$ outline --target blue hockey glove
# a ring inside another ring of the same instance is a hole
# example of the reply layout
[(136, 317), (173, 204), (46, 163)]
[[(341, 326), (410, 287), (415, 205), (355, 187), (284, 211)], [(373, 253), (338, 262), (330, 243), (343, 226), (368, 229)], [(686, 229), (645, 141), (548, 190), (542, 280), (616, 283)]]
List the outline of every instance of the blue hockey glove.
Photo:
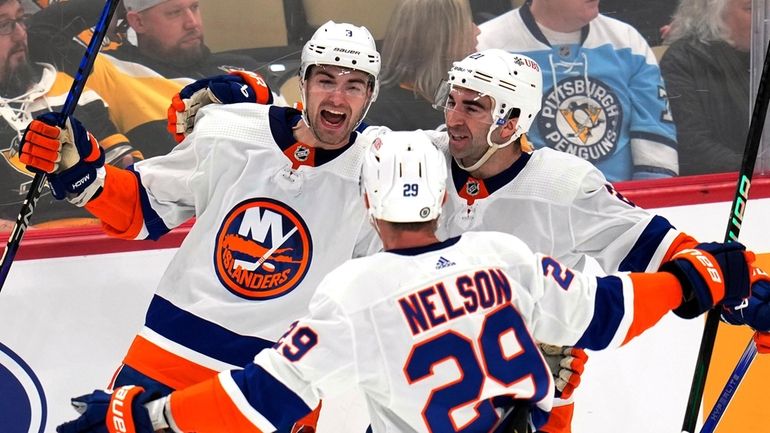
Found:
[(673, 312), (683, 318), (694, 318), (718, 304), (728, 307), (739, 305), (751, 295), (751, 284), (750, 271), (754, 256), (752, 252), (747, 252), (742, 244), (735, 242), (729, 243), (704, 243), (697, 245), (695, 249), (686, 249), (674, 255), (671, 261), (663, 264), (659, 270), (674, 274), (682, 284), (683, 294), (683, 301)]
[(118, 432), (133, 433), (154, 433), (155, 430), (151, 421), (149, 413), (144, 404), (152, 400), (152, 396), (139, 386), (125, 386), (116, 389), (113, 393), (97, 390), (92, 393), (71, 399), (72, 406), (81, 414), (79, 418), (59, 425), (55, 430), (59, 433), (114, 433)]
[(172, 103), (168, 110), (167, 127), (177, 142), (181, 142), (193, 129), (197, 112), (200, 108), (211, 103), (228, 104), (246, 102), (262, 104), (273, 104), (272, 92), (262, 77), (254, 72), (244, 71), (233, 71), (226, 75), (220, 75), (202, 79), (188, 85), (172, 98)]
[(55, 199), (65, 199), (82, 206), (92, 197), (103, 183), (105, 154), (95, 138), (87, 131), (77, 119), (70, 117), (66, 119), (64, 129), (57, 126), (60, 113), (46, 113), (31, 122), (24, 134), (20, 148), (20, 161), (27, 165), (28, 169), (34, 172), (48, 173), (47, 179)]
[(770, 331), (770, 279), (766, 273), (760, 269), (752, 266), (752, 291), (751, 296), (742, 303), (736, 306), (730, 307), (724, 306), (722, 312), (722, 319), (729, 323), (739, 325), (747, 325), (756, 330), (764, 332)]

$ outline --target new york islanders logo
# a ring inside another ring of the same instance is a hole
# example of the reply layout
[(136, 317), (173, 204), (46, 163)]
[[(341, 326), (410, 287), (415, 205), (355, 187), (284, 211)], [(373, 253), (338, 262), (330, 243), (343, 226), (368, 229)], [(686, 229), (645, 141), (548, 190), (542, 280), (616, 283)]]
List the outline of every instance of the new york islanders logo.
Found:
[(285, 295), (298, 286), (308, 271), (312, 257), (312, 241), (306, 224), (295, 211), (283, 203), (268, 198), (257, 198), (244, 201), (235, 206), (228, 214), (218, 232), (214, 253), (216, 273), (223, 285), (234, 294), (247, 299), (260, 300), (273, 298)]
[(0, 343), (0, 394), (0, 430), (4, 433), (44, 433), (47, 419), (47, 407), (46, 398), (41, 384), (31, 368), (16, 354), (6, 346)]
[(595, 163), (608, 157), (614, 153), (617, 147), (623, 115), (622, 108), (614, 90), (596, 78), (571, 77), (561, 81), (545, 95), (542, 111), (537, 120), (545, 144), (551, 148), (572, 154)]

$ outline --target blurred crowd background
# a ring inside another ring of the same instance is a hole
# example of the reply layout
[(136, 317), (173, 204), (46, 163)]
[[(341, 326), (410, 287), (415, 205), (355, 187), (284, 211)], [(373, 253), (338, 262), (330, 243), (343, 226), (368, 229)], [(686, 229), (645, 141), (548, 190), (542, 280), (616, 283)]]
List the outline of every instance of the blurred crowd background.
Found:
[[(172, 96), (193, 80), (238, 69), (258, 71), (273, 89), (277, 103), (290, 105), (300, 101), (298, 71), (301, 46), (327, 19), (367, 26), (377, 41), (383, 60), (380, 95), (365, 119), (368, 124), (389, 126), (394, 129), (441, 128), (444, 114), (432, 107), (433, 95), (451, 64), (478, 49), (497, 48), (523, 53), (537, 60), (544, 74), (543, 109), (528, 138), (535, 147), (548, 146), (583, 157), (597, 165), (611, 182), (658, 179), (738, 171), (741, 160), (753, 102), (751, 79), (758, 77), (763, 52), (752, 52), (752, 23), (759, 12), (750, 0), (206, 0), (123, 0), (75, 114), (106, 148), (108, 163), (122, 166), (168, 152), (176, 143), (166, 129), (166, 112)], [(18, 161), (18, 146), (27, 123), (38, 114), (61, 108), (104, 0), (0, 0), (0, 146), (3, 156), (0, 231), (10, 231), (33, 176)], [(33, 227), (67, 227), (95, 224), (85, 212), (66, 203), (56, 203), (46, 191), (33, 217)], [(767, 0), (754, 0), (764, 9)]]

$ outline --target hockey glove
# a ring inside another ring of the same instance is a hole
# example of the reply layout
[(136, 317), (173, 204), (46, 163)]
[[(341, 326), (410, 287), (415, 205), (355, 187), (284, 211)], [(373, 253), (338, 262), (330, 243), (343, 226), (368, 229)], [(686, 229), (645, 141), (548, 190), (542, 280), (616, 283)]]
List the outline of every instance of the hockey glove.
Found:
[(211, 103), (228, 104), (246, 102), (265, 104), (273, 104), (273, 97), (271, 91), (262, 77), (257, 73), (245, 71), (233, 71), (226, 75), (220, 75), (202, 79), (188, 85), (172, 98), (172, 103), (168, 110), (167, 128), (177, 142), (181, 142), (193, 129), (196, 115), (199, 109)]
[(49, 174), (47, 179), (53, 195), (57, 199), (65, 199), (79, 206), (83, 206), (102, 187), (105, 174), (104, 168), (105, 154), (95, 138), (87, 131), (77, 119), (70, 117), (66, 119), (64, 129), (57, 126), (60, 114), (56, 113), (46, 113), (31, 122), (24, 134), (20, 148), (20, 161), (25, 164), (30, 171)]
[(568, 399), (572, 394), (581, 381), (581, 375), (588, 357), (584, 350), (571, 347), (564, 347), (545, 344), (540, 343), (539, 347), (554, 377), (554, 382), (556, 389), (556, 397), (564, 399)]
[(741, 304), (733, 307), (723, 307), (722, 314), (722, 319), (729, 323), (737, 325), (747, 325), (756, 330), (765, 332), (770, 331), (770, 277), (761, 269), (750, 265), (752, 269), (751, 282), (751, 297)]
[(168, 423), (153, 424), (148, 410), (144, 405), (154, 398), (150, 393), (146, 393), (142, 387), (134, 386), (124, 386), (117, 389), (113, 392), (97, 390), (90, 394), (71, 399), (72, 406), (81, 414), (79, 418), (60, 425), (55, 430), (59, 433), (154, 433), (158, 427), (168, 428)]
[(751, 295), (751, 281), (749, 272), (755, 255), (746, 251), (742, 244), (735, 242), (728, 243), (706, 243), (698, 244), (695, 249), (685, 249), (674, 255), (671, 261), (663, 264), (659, 270), (674, 274), (682, 284), (683, 300), (679, 307), (673, 310), (677, 316), (688, 319), (696, 317), (718, 304), (731, 307), (741, 304)]

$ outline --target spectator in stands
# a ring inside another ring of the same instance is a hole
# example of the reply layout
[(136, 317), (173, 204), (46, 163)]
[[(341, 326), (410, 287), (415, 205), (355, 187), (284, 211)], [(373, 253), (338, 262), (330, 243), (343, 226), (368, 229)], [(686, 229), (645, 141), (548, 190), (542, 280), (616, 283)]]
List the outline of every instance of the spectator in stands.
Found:
[(433, 108), (434, 94), (452, 63), (475, 51), (479, 30), (473, 21), (468, 0), (405, 0), (400, 3), (391, 16), (386, 34), (383, 41), (382, 56), (383, 60), (382, 81), (377, 103), (372, 106), (365, 121), (370, 124), (387, 126), (393, 129), (411, 130), (416, 129), (432, 129), (444, 123), (444, 114)]
[[(72, 82), (72, 77), (57, 71), (51, 64), (29, 61), (28, 51), (25, 9), (19, 0), (0, 0), (0, 140), (2, 144), (0, 170), (0, 182), (3, 186), (0, 193), (0, 231), (10, 231), (29, 189), (33, 174), (19, 162), (18, 147), (26, 127), (33, 118), (46, 112), (61, 110)], [(124, 167), (133, 162), (133, 151), (126, 137), (118, 133), (115, 127), (109, 120), (107, 106), (96, 92), (86, 88), (79, 100), (77, 116), (93, 126), (92, 133), (105, 149), (106, 160)], [(97, 222), (88, 213), (53, 198), (46, 188), (39, 202), (32, 221), (36, 226), (58, 226), (87, 224)]]
[[(126, 21), (137, 34), (137, 46), (126, 41), (107, 48), (107, 56), (98, 56), (89, 84), (114, 108), (113, 119), (121, 132), (125, 133), (146, 157), (167, 153), (176, 143), (166, 129), (166, 115), (171, 98), (185, 85), (196, 79), (235, 70), (255, 70), (258, 65), (256, 60), (246, 56), (222, 53), (211, 53), (204, 43), (203, 28), (198, 0), (124, 0)], [(70, 0), (53, 4), (34, 15), (30, 24), (30, 49), (33, 57), (50, 61), (66, 71), (76, 71), (84, 49), (71, 39), (96, 23), (103, 6), (103, 0)]]
[(650, 46), (657, 46), (662, 44), (663, 39), (662, 34), (663, 28), (671, 22), (672, 16), (677, 6), (677, 2), (673, 0), (647, 0), (643, 1), (615, 0), (601, 0), (599, 6), (601, 13), (611, 18), (617, 19), (629, 24), (639, 31), (646, 40)]
[(678, 175), (676, 135), (659, 69), (654, 54), (642, 36), (629, 25), (599, 14), (598, 3), (581, 0), (534, 0), (480, 25), (479, 49), (499, 48), (533, 57), (543, 69), (544, 87), (543, 108), (530, 131), (530, 139), (536, 147), (546, 146), (577, 155), (595, 164), (611, 182), (635, 179), (652, 179)]
[(661, 68), (669, 92), (672, 112), (677, 125), (677, 136), (681, 151), (680, 160), (681, 174), (688, 175), (739, 170), (749, 121), (749, 108), (751, 0), (681, 0), (666, 41), (670, 44), (661, 61)]

